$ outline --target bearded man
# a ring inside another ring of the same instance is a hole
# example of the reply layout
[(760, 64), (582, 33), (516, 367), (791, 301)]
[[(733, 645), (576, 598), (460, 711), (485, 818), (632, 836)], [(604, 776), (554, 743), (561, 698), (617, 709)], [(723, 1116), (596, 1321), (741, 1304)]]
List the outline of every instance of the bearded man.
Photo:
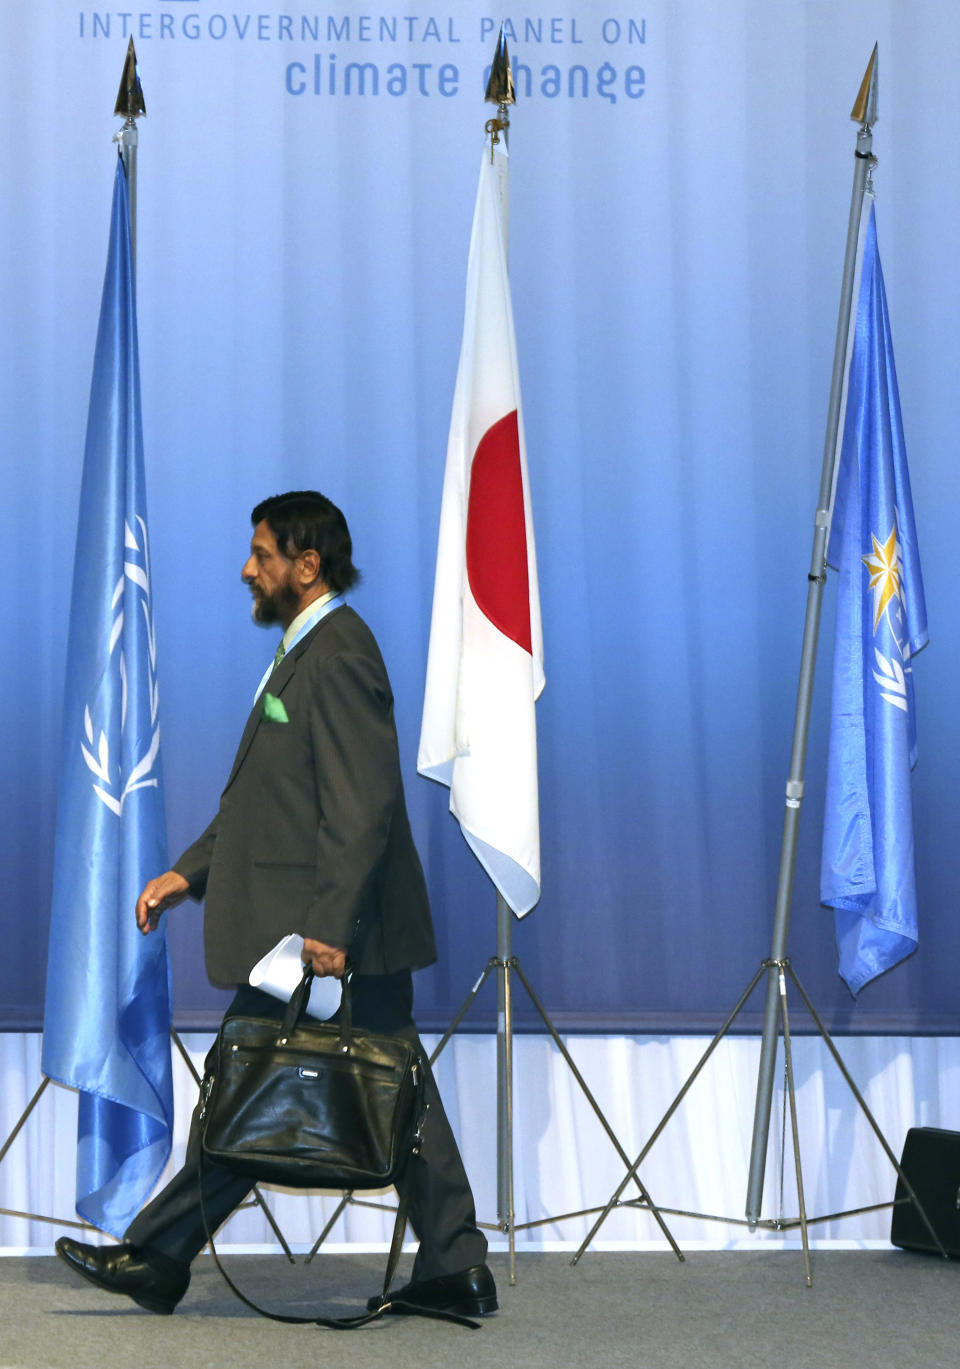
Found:
[[(411, 1282), (395, 1295), (415, 1305), (473, 1316), (497, 1310), (497, 1296), (465, 1171), (412, 1018), (412, 971), (433, 963), (436, 952), (425, 882), (405, 807), (390, 685), (378, 647), (369, 629), (342, 597), (358, 578), (347, 524), (341, 511), (320, 493), (307, 491), (273, 496), (252, 511), (253, 534), (242, 577), (252, 594), (254, 622), (283, 627), (282, 641), (258, 688), (215, 819), (171, 869), (147, 883), (134, 910), (142, 933), (151, 934), (162, 915), (188, 897), (204, 901), (205, 966), (212, 983), (237, 990), (226, 1014), (281, 1018), (285, 1005), (248, 984), (249, 971), (283, 935), (294, 929), (304, 937), (304, 955), (318, 976), (340, 976), (352, 965), (353, 1017), (358, 1026), (403, 1037), (415, 1045), (424, 1067), (429, 1107), (420, 1154), (412, 1159), (401, 1182), (419, 1244)], [(75, 1271), (106, 1291), (124, 1294), (152, 1312), (171, 1313), (188, 1288), (191, 1262), (207, 1242), (199, 1203), (199, 1129), (195, 1112), (184, 1167), (132, 1222), (120, 1246), (103, 1248), (61, 1237), (56, 1251)], [(221, 1225), (249, 1193), (250, 1182), (222, 1167), (204, 1163), (203, 1200), (211, 1230)]]

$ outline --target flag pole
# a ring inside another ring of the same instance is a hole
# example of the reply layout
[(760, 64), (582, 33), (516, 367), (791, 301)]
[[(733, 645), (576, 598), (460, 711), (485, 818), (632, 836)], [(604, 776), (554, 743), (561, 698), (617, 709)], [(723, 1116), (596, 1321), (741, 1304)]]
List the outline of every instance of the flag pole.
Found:
[[(772, 953), (760, 965), (734, 1007), (698, 1061), (574, 1256), (577, 1262), (623, 1194), (694, 1083), (764, 977), (767, 981), (767, 998), (746, 1219), (685, 1211), (681, 1215), (780, 1232), (799, 1228), (807, 1287), (813, 1286), (808, 1229), (813, 1224), (910, 1203), (925, 1226), (932, 1247), (946, 1257), (946, 1251), (905, 1172), (890, 1147), (788, 959), (787, 944), (791, 892), (816, 649), (817, 629), (840, 462), (838, 446), (845, 420), (847, 379), (857, 354), (851, 327), (853, 295), (859, 290), (861, 229), (865, 196), (872, 194), (871, 175), (873, 164), (871, 129), (876, 117), (877, 84), (875, 47), (851, 117), (860, 124), (856, 153), (857, 160), (844, 271), (820, 494), (818, 501), (791, 769), (787, 787), (787, 804)], [(898, 1176), (897, 1196), (889, 1202), (811, 1217), (805, 1207), (787, 990), (792, 983), (846, 1084)], [(779, 1027), (781, 1023), (784, 1049), (785, 1109), (789, 1108), (798, 1208), (797, 1218), (759, 1219)]]
[[(484, 96), (498, 112), (487, 120), (468, 264), (463, 336), (447, 450), (418, 772), (450, 788), (450, 810), (497, 891), (497, 948), (429, 1058), (436, 1061), (491, 975), (497, 983), (497, 1222), (477, 1224), (508, 1236), (510, 1284), (516, 1284), (516, 1232), (587, 1214), (582, 1210), (517, 1223), (514, 1210), (513, 999), (516, 985), (523, 989), (624, 1166), (629, 1159), (513, 952), (513, 919), (528, 914), (540, 897), (539, 827), (534, 704), (544, 685), (533, 533), (526, 486), (526, 464), (507, 262), (509, 175), (506, 143), (514, 86), (502, 27)], [(491, 559), (484, 537), (516, 520), (509, 542), (521, 560), (510, 567), (510, 584), (518, 599), (508, 604), (484, 580), (483, 569)], [(640, 1178), (633, 1175), (638, 1205), (650, 1212), (679, 1259), (684, 1258)], [(458, 723), (458, 710), (465, 691), (470, 706)], [(489, 709), (488, 684), (498, 703)], [(505, 472), (510, 483), (497, 484)]]
[[(435, 1058), (481, 986), (486, 973), (495, 966), (497, 974), (497, 1009), (498, 1229), (508, 1236), (510, 1286), (516, 1284), (516, 1233), (529, 1227), (586, 1215), (584, 1211), (558, 1214), (551, 1218), (516, 1224), (514, 1182), (513, 1042), (513, 979), (517, 980), (527, 994), (607, 1136), (625, 1163), (629, 1162), (622, 1147), (513, 952), (514, 912), (498, 889), (497, 896), (497, 952), (430, 1060)], [(517, 101), (505, 35), (501, 26), (484, 101), (497, 105), (497, 116), (486, 121), (485, 130), (491, 141), (491, 154), (501, 138), (509, 148), (509, 106)], [(497, 159), (497, 191), (500, 227), (505, 256), (509, 249), (509, 166), (501, 159)], [(636, 1206), (650, 1212), (680, 1262), (685, 1258), (644, 1184), (635, 1173), (630, 1177), (637, 1190)]]
[[(497, 1213), (499, 1227), (508, 1237), (510, 1285), (516, 1284), (516, 1239), (513, 1161), (513, 1032), (510, 972), (513, 965), (513, 911), (498, 890), (496, 899), (497, 919)], [(502, 135), (505, 146), (509, 147), (509, 106), (515, 102), (515, 90), (505, 37), (501, 26), (484, 100), (497, 106), (497, 115), (485, 123), (485, 132), (491, 136), (491, 151)], [(509, 247), (509, 171), (504, 167), (497, 184), (501, 229), (505, 255)]]
[[(131, 35), (126, 54), (114, 114), (124, 118), (124, 124), (115, 136), (123, 162), (127, 183), (129, 214), (131, 256), (135, 283), (137, 260), (137, 187), (138, 119), (147, 114), (134, 43)], [(259, 1206), (263, 1214), (289, 1262), (295, 1262), (291, 1249), (272, 1212), (264, 1200), (259, 1187), (255, 1185), (251, 1191), (251, 1198), (244, 1206)], [(199, 1089), (201, 1079), (177, 1031), (171, 1024), (170, 1033), (172, 1041)]]
[[(135, 267), (135, 234), (137, 117), (145, 113), (145, 107), (132, 36), (129, 42), (114, 113), (125, 117), (126, 121), (121, 130), (114, 135), (114, 141), (119, 143), (128, 185), (128, 198), (131, 238), (131, 256)], [(0, 1164), (51, 1082), (59, 1082), (44, 1073), (41, 1083), (0, 1149)], [(7, 1215), (87, 1231), (97, 1230), (88, 1222), (49, 1216), (39, 1213), (8, 1210)]]
[(766, 966), (766, 994), (745, 1216), (754, 1231), (760, 1215), (779, 1033), (778, 1024), (784, 963), (786, 959), (800, 815), (804, 789), (804, 769), (811, 711), (821, 609), (827, 564), (827, 552), (835, 488), (860, 224), (866, 184), (876, 160), (872, 153), (872, 127), (878, 117), (878, 50), (875, 44), (850, 117), (859, 124), (855, 153), (853, 183), (828, 410), (821, 478), (815, 521), (789, 777), (786, 786), (785, 810), (771, 951)]
[(115, 137), (119, 144), (128, 186), (131, 251), (135, 275), (136, 269), (137, 237), (137, 162), (138, 134), (137, 119), (146, 114), (146, 109), (133, 40), (131, 36), (128, 46), (114, 113), (126, 119), (122, 127)]

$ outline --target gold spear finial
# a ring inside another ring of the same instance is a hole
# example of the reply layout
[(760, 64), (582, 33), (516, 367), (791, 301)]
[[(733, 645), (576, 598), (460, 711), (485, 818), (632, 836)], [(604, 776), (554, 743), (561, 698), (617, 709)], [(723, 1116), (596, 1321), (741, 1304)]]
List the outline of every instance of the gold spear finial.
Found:
[(485, 101), (501, 106), (516, 102), (513, 76), (503, 29), (501, 25), (497, 46), (493, 60), (490, 77), (486, 88)]
[(516, 102), (512, 71), (502, 24), (485, 94), (485, 101), (497, 104), (497, 116), (486, 121), (484, 130), (490, 137), (490, 154), (492, 163), (494, 156), (494, 147), (499, 144), (501, 132), (506, 138), (509, 128), (509, 105)]
[(131, 36), (128, 46), (114, 113), (124, 117), (129, 121), (146, 114), (146, 110), (133, 40)]
[(850, 116), (853, 121), (861, 125), (871, 126), (877, 121), (878, 83), (878, 46), (875, 42), (872, 54), (861, 84)]

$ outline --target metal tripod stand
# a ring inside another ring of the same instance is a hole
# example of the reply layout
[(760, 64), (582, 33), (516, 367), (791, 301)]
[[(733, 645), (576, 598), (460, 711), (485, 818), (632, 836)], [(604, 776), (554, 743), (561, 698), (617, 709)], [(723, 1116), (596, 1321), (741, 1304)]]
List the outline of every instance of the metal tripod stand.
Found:
[[(44, 1094), (48, 1086), (56, 1081), (44, 1076), (0, 1149), (0, 1165)], [(0, 1216), (11, 1217), (42, 1222), (57, 1226), (87, 1231), (93, 1231), (98, 1229), (86, 1222), (0, 1207)], [(296, 1263), (291, 1249), (258, 1187), (254, 1186), (250, 1198), (241, 1207), (259, 1206), (289, 1262)], [(201, 1078), (176, 1030), (171, 1027), (170, 1032), (172, 1041), (199, 1089)]]
[[(661, 1208), (668, 1215), (682, 1216), (780, 1232), (800, 1228), (806, 1285), (812, 1286), (808, 1228), (814, 1224), (886, 1209), (908, 1202), (913, 1204), (941, 1254), (946, 1258), (946, 1253), (908, 1178), (891, 1148), (788, 959), (762, 962), (724, 1023), (711, 1041), (570, 1262), (577, 1263), (614, 1207), (633, 1207), (638, 1205), (634, 1199), (622, 1200), (621, 1195), (679, 1107), (716, 1048), (726, 1035), (764, 976), (774, 977), (777, 987), (777, 1027), (783, 1041), (786, 1090), (785, 1106), (789, 1111), (796, 1186), (798, 1215), (793, 1218), (752, 1219), (723, 1216), (674, 1208)], [(807, 1215), (804, 1194), (787, 993), (788, 980), (795, 988), (846, 1083), (901, 1181), (908, 1197), (811, 1217)]]
[[(513, 1097), (513, 978), (517, 979), (529, 998), (580, 1089), (620, 1158), (629, 1164), (629, 1159), (513, 952), (512, 943), (513, 913), (499, 894), (497, 904), (497, 954), (490, 959), (431, 1056), (431, 1064), (437, 1058), (465, 1016), (489, 976), (495, 973), (497, 985), (497, 1129), (498, 1221), (481, 1225), (507, 1234), (509, 1251), (509, 1282), (516, 1283), (516, 1232), (598, 1212), (600, 1208), (589, 1208), (517, 1223), (515, 1217), (513, 1161), (514, 1122)], [(630, 1205), (650, 1211), (680, 1262), (685, 1258), (652, 1198), (637, 1174), (639, 1161), (630, 1168), (627, 1182), (635, 1185), (639, 1194)]]

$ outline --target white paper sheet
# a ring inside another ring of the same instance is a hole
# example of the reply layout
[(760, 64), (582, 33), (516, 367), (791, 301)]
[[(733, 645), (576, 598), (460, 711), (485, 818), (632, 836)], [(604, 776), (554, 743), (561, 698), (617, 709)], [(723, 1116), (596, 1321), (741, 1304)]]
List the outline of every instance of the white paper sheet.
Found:
[[(301, 958), (304, 938), (292, 932), (281, 939), (252, 969), (249, 976), (250, 985), (284, 1001), (288, 1001), (302, 978), (304, 967)], [(341, 981), (331, 976), (313, 979), (306, 1013), (321, 1020), (328, 1020), (338, 1009), (341, 996)]]

